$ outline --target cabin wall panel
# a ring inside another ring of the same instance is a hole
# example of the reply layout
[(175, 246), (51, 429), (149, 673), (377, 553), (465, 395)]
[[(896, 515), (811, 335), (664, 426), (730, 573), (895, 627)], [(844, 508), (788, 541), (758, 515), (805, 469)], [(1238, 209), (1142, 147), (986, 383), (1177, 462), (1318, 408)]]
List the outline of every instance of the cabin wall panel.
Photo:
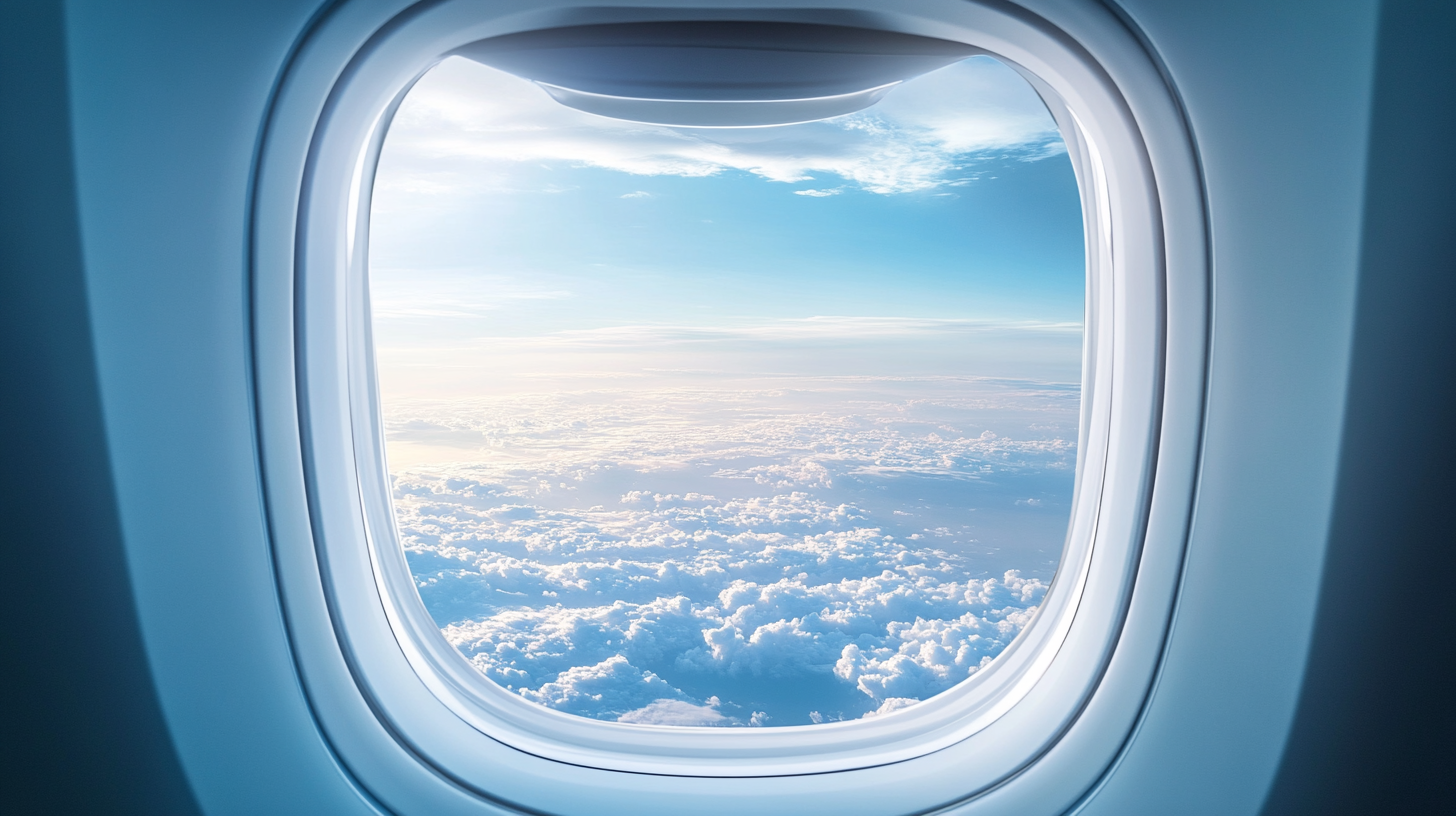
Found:
[(248, 218), (252, 165), (272, 88), (293, 45), (319, 6), (318, 0), (248, 0), (89, 2), (68, 4), (68, 33), (81, 230), (108, 445), (114, 469), (125, 546), (147, 653), (168, 725), (197, 798), (209, 814), (344, 814), (371, 811), (340, 770), (317, 730), (298, 683), (279, 609), (258, 479), (250, 396)]
[(1083, 811), (1090, 814), (1237, 814), (1258, 812), (1273, 778), (1297, 704), (1316, 606), (1332, 507), (1353, 324), (1377, 8), (1375, 2), (1124, 0), (1120, 4), (1164, 63), (1186, 107), (1204, 169), (1212, 244), (1213, 321), (1203, 461), (1183, 583), (1163, 666), (1140, 727), (1117, 766)]
[(81, 250), (67, 85), (65, 7), (58, 0), (0, 3), (0, 351), (0, 599), (0, 808), (9, 813), (193, 814), (198, 812), (163, 718), (134, 608), (102, 414)]

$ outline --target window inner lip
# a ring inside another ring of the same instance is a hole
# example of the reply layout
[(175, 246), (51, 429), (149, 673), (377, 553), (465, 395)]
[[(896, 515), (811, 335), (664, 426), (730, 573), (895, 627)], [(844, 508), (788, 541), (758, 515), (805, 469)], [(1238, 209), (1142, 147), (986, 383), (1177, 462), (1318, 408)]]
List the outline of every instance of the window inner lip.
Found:
[[(409, 88), (404, 89), (377, 123), (352, 179), (358, 194), (352, 213), (351, 325), (356, 326), (350, 344), (363, 388), (354, 388), (354, 416), (371, 417), (372, 428), (355, 434), (355, 453), (365, 492), (369, 549), (385, 610), (417, 675), (452, 712), (483, 734), (534, 755), (572, 764), (658, 775), (743, 777), (797, 775), (885, 765), (921, 756), (966, 739), (998, 720), (1025, 698), (1062, 649), (1084, 595), (1091, 566), (1101, 488), (1101, 466), (1107, 455), (1108, 394), (1097, 390), (1093, 372), (1107, 346), (1095, 338), (1110, 328), (1100, 317), (1109, 305), (1092, 279), (1106, 259), (1091, 252), (1094, 224), (1106, 225), (1105, 217), (1084, 215), (1089, 282), (1084, 342), (1082, 429), (1079, 433), (1077, 475), (1070, 532), (1056, 575), (1038, 614), (991, 665), (960, 684), (889, 717), (819, 724), (735, 729), (649, 726), (587, 719), (540, 707), (483, 678), (443, 637), (421, 602), (397, 537), (389, 493), (368, 322), (365, 273), (369, 193), (390, 117)], [(1104, 173), (1096, 151), (1073, 116), (1041, 87), (1037, 88), (1054, 111), (1077, 168), (1084, 212), (1106, 206)], [(1094, 237), (1112, 237), (1100, 227)]]

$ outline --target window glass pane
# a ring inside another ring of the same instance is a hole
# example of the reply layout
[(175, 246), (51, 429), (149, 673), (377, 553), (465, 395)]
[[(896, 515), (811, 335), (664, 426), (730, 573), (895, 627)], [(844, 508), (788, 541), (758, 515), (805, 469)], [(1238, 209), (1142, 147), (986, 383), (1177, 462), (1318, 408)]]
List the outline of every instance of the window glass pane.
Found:
[(1027, 83), (1005, 65), (979, 56), (906, 83), (870, 110), (808, 125), (728, 130), (670, 128), (609, 120), (559, 106), (534, 84), (455, 57), (421, 79), (402, 105), (384, 147), (372, 207), (370, 284), (377, 357), (398, 528), (423, 601), (447, 638), (489, 679), (545, 706), (586, 717), (663, 725), (788, 726), (877, 715), (940, 693), (990, 663), (1032, 617), (1056, 569), (1068, 523), (1076, 456), (1085, 275), (1079, 197), (1070, 163), (1053, 122)]

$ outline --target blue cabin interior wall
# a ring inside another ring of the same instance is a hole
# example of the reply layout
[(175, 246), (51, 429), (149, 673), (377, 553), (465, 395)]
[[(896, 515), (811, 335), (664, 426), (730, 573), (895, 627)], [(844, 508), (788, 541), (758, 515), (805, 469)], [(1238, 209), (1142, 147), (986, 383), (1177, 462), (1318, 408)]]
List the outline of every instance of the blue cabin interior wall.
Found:
[(133, 0), (77, 0), (66, 5), (80, 234), (107, 440), (134, 595), (155, 686), (178, 755), (202, 809), (209, 814), (343, 814), (371, 811), (321, 736), (301, 689), (280, 610), (261, 496), (251, 399), (249, 213), (254, 162), (272, 93), (295, 46), (322, 4), (319, 0)]
[(1446, 582), (1456, 571), (1456, 433), (1456, 200), (1456, 4), (1431, 0), (1395, 0), (1382, 5), (1360, 258), (1358, 300), (1338, 485), (1312, 645), (1297, 713), (1278, 777), (1264, 811), (1267, 816), (1357, 816), (1361, 814), (1447, 814), (1456, 812), (1456, 648), (1456, 604)]
[(1162, 62), (1186, 109), (1203, 170), (1211, 241), (1212, 324), (1203, 456), (1180, 596), (1159, 675), (1140, 724), (1119, 763), (1084, 809), (1087, 814), (1246, 814), (1258, 812), (1274, 776), (1298, 702), (1333, 505), (1353, 326), (1378, 7), (1374, 2), (1311, 0), (1121, 0), (1120, 5)]
[(190, 814), (199, 813), (162, 716), (133, 601), (101, 409), (81, 250), (68, 99), (64, 8), (60, 2), (0, 3), (0, 350), (0, 547), (4, 565), (0, 572), (0, 678), (0, 811), (19, 814)]

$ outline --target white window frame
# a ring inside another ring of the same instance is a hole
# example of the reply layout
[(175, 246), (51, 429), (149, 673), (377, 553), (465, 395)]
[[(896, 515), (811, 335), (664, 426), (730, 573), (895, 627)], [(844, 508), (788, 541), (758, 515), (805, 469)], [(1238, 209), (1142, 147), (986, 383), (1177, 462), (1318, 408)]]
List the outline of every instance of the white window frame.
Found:
[[(1128, 25), (1094, 0), (1025, 0), (1020, 7), (994, 0), (841, 0), (772, 5), (762, 0), (715, 1), (711, 11), (678, 8), (685, 0), (647, 0), (630, 8), (596, 6), (582, 0), (344, 0), (315, 21), (281, 80), (265, 132), (254, 194), (254, 368), (260, 461), (282, 609), (303, 690), (343, 769), (386, 808), (403, 813), (785, 813), (1063, 812), (1080, 800), (1116, 760), (1151, 691), (1174, 606), (1195, 490), (1206, 366), (1208, 268), (1201, 180), (1176, 94)], [(511, 32), (582, 23), (695, 18), (855, 24), (966, 42), (1020, 70), (1045, 99), (1067, 142), (1083, 199), (1088, 269), (1081, 422), (1075, 497), (1066, 550), (1039, 614), (993, 664), (941, 695), (885, 717), (808, 726), (732, 729), (654, 727), (595, 721), (540, 708), (486, 680), (446, 643), (420, 600), (399, 544), (390, 499), (368, 318), (367, 247), (370, 190), (381, 144), (395, 108), (416, 79), (450, 51), (469, 42)]]

